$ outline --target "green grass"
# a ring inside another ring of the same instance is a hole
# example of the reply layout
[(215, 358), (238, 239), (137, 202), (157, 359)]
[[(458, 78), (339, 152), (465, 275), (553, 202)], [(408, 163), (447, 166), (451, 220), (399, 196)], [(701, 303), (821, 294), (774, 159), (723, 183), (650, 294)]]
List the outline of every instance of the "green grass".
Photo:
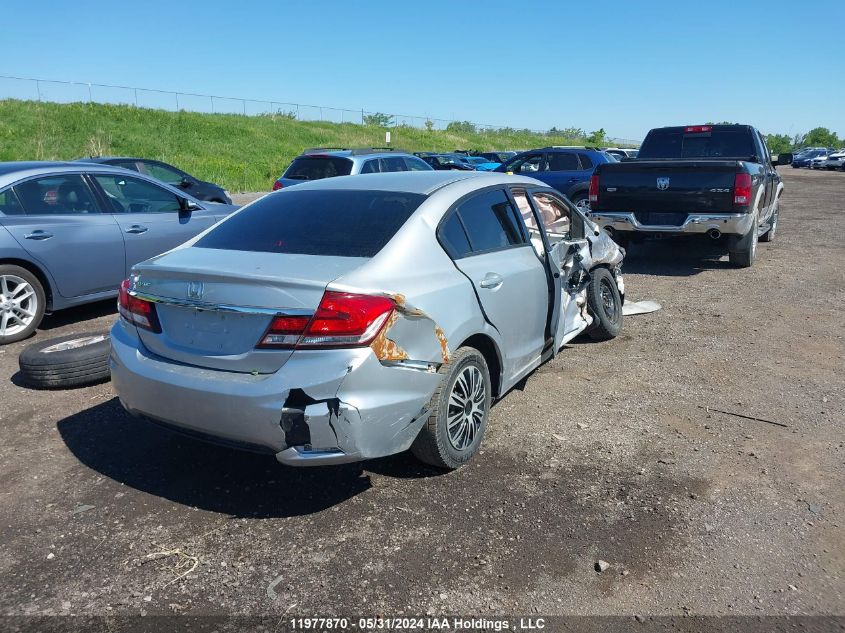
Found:
[[(0, 100), (0, 161), (33, 160), (65, 160), (91, 155), (124, 155), (159, 159), (175, 165), (202, 179), (217, 183), (232, 191), (267, 191), (289, 162), (306, 147), (321, 146), (359, 147), (384, 145), (384, 129), (356, 124), (302, 121), (272, 115), (250, 116), (155, 110), (130, 106), (84, 103), (62, 104), (15, 100)], [(487, 150), (526, 149), (554, 144), (579, 144), (584, 140), (512, 131), (465, 133), (419, 129), (401, 126), (391, 129), (392, 145), (410, 151), (451, 151), (457, 148)]]

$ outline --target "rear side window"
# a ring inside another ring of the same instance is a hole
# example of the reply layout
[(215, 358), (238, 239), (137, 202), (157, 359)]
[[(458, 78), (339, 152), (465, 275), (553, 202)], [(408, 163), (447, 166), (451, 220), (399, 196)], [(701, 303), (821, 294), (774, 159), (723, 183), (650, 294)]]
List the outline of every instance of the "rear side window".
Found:
[(381, 250), (425, 199), (424, 195), (399, 192), (344, 190), (298, 191), (293, 188), (282, 193), (267, 195), (220, 224), (197, 242), (195, 247), (226, 250), (354, 257), (372, 257)]
[(576, 154), (572, 153), (566, 153), (557, 152), (549, 154), (549, 162), (548, 171), (570, 171), (579, 170), (578, 160)]
[(491, 190), (472, 197), (461, 203), (457, 208), (468, 236), (473, 252), (482, 252), (496, 250), (523, 243), (523, 238), (516, 222), (515, 213), (503, 190)]
[(99, 212), (91, 191), (80, 175), (76, 174), (65, 174), (32, 179), (14, 186), (14, 190), (27, 215), (61, 215), (91, 213)]
[(581, 170), (591, 169), (593, 166), (593, 162), (588, 155), (582, 153), (578, 155), (580, 159), (581, 165)]
[(324, 156), (303, 156), (295, 159), (288, 168), (283, 176), (284, 178), (304, 180), (315, 180), (337, 176), (350, 175), (353, 165), (352, 161), (342, 157)]
[(471, 248), (466, 234), (457, 213), (453, 213), (443, 222), (438, 231), (438, 237), (441, 244), (449, 256), (453, 259), (459, 259), (470, 254)]
[(756, 155), (751, 135), (748, 129), (714, 129), (709, 132), (686, 133), (680, 129), (671, 129), (667, 130), (656, 130), (649, 133), (639, 151), (638, 158), (647, 159), (712, 158), (741, 159), (746, 160)]

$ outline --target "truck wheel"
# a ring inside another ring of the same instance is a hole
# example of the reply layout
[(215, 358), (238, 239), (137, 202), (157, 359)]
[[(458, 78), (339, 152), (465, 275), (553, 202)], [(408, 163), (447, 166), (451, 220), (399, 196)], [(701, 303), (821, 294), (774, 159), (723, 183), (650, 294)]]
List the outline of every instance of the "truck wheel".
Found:
[(0, 345), (11, 343), (27, 338), (34, 332), (42, 320), (46, 306), (46, 298), (44, 290), (38, 279), (29, 271), (21, 267), (13, 265), (0, 265)]
[(590, 212), (590, 205), (588, 195), (588, 193), (584, 192), (580, 192), (573, 197), (571, 201), (577, 208), (583, 212)]
[(599, 267), (591, 271), (591, 280), (587, 288), (587, 298), (588, 308), (594, 320), (587, 333), (593, 340), (600, 341), (610, 340), (618, 335), (622, 328), (623, 321), (622, 306), (622, 301), (616, 281), (608, 269)]
[(445, 469), (456, 469), (469, 461), (479, 449), (486, 427), (492, 400), (492, 387), (487, 364), (482, 354), (474, 348), (464, 347), (458, 349), (449, 362), (442, 365), (439, 371), (444, 376), (429, 402), (430, 415), (410, 448), (416, 459), (433, 466)]
[(776, 201), (775, 204), (776, 205), (772, 215), (771, 224), (769, 229), (761, 237), (760, 235), (759, 241), (764, 242), (772, 242), (775, 237), (778, 224), (779, 216), (779, 201)]
[(756, 210), (753, 216), (751, 228), (748, 233), (737, 240), (735, 245), (729, 252), (729, 260), (731, 264), (742, 268), (751, 267), (756, 257), (758, 238), (758, 216)]
[(30, 386), (38, 388), (68, 388), (97, 383), (109, 379), (110, 375), (109, 361), (110, 349), (109, 333), (92, 333), (90, 334), (77, 334), (50, 339), (30, 345), (23, 350), (19, 357), (19, 363), (22, 380)]

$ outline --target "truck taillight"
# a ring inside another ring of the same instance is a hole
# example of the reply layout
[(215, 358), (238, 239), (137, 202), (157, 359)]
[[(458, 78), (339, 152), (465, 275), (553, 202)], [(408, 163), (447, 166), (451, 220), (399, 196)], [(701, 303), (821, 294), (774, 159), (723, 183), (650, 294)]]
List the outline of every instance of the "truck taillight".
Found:
[(275, 181), (272, 187), (272, 191), (276, 191), (282, 188), (283, 186), (281, 182), (277, 180), (278, 181)]
[(327, 291), (323, 296), (313, 316), (288, 316), (282, 315), (274, 317), (267, 331), (258, 344), (258, 348), (298, 348), (355, 347), (369, 344), (378, 334), (388, 319), (395, 306), (394, 302), (386, 297)]
[(689, 126), (685, 128), (685, 133), (700, 133), (711, 132), (713, 126), (705, 125), (700, 125), (696, 126)]
[(130, 293), (131, 289), (131, 284), (129, 279), (122, 281), (119, 289), (118, 306), (118, 311), (121, 317), (128, 322), (138, 327), (157, 333), (161, 333), (161, 328), (157, 315), (155, 305), (151, 302), (134, 296)]
[(750, 174), (743, 173), (739, 173), (735, 175), (734, 194), (734, 206), (747, 206), (751, 204), (752, 188), (752, 179)]
[(595, 173), (590, 177), (589, 190), (589, 201), (591, 205), (598, 202), (599, 192), (599, 175)]

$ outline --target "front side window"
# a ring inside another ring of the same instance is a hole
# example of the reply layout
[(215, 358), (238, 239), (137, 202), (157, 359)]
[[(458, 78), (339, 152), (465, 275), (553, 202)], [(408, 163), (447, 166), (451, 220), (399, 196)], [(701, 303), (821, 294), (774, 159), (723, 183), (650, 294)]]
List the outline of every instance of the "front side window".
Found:
[(141, 165), (146, 174), (158, 180), (174, 186), (181, 184), (183, 178), (183, 174), (174, 169), (158, 163), (146, 162), (142, 162)]
[(27, 215), (60, 215), (91, 213), (98, 212), (92, 193), (80, 174), (64, 174), (32, 179), (14, 186), (14, 190), (18, 199)]
[(382, 172), (398, 172), (407, 171), (407, 168), (402, 157), (390, 157), (386, 158), (382, 158), (381, 161)]
[(422, 160), (418, 158), (409, 156), (404, 158), (407, 165), (407, 168), (411, 171), (432, 171), (431, 167)]
[(544, 154), (533, 154), (526, 157), (515, 160), (508, 167), (508, 171), (515, 173), (532, 174), (544, 170)]
[(544, 225), (546, 232), (552, 235), (561, 236), (565, 239), (569, 238), (571, 226), (571, 214), (569, 208), (562, 202), (549, 194), (541, 192), (534, 192), (532, 196)]
[(515, 213), (503, 190), (491, 190), (472, 197), (459, 204), (458, 211), (465, 227), (473, 252), (482, 252), (496, 250), (523, 243), (523, 238), (516, 221)]
[(299, 191), (294, 187), (279, 194), (262, 198), (219, 224), (194, 245), (199, 248), (327, 256), (358, 257), (372, 257), (381, 250), (425, 199), (425, 195), (401, 192), (335, 189)]
[(13, 190), (10, 188), (0, 193), (0, 214), (8, 216), (11, 215), (22, 215), (24, 211)]
[(141, 179), (119, 175), (105, 174), (94, 174), (93, 177), (103, 189), (115, 212), (124, 213), (178, 213), (181, 208), (180, 200), (178, 196), (164, 188)]

